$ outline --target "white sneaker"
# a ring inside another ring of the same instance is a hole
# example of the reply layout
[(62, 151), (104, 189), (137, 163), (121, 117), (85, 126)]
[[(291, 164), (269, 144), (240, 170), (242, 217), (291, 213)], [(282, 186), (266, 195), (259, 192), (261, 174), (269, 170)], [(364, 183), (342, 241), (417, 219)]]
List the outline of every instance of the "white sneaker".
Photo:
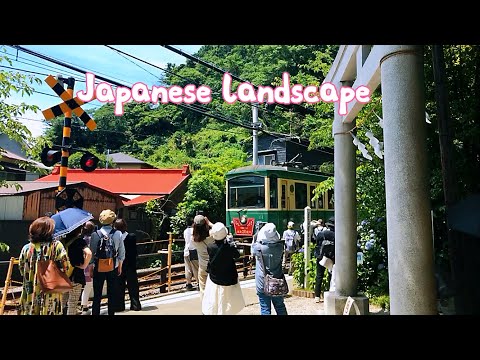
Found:
[(320, 302), (320, 297), (315, 297), (315, 302), (318, 303)]

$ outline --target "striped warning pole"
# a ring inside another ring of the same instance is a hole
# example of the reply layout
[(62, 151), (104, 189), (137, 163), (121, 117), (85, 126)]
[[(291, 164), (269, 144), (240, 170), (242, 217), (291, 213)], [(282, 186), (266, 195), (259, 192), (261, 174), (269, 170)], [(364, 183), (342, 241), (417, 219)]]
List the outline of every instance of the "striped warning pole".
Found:
[[(63, 128), (62, 147), (62, 154), (60, 166), (60, 173), (58, 190), (59, 192), (65, 188), (67, 183), (68, 159), (69, 155), (69, 151), (66, 147), (70, 146), (71, 126), (72, 111), (70, 110), (65, 112), (64, 124)], [(73, 96), (73, 92), (75, 81), (74, 77), (69, 77), (67, 85), (67, 92), (71, 99)], [(62, 88), (63, 91), (63, 85)]]
[[(80, 107), (87, 102), (81, 100), (77, 97), (73, 98), (73, 87), (71, 92), (65, 91), (62, 84), (53, 77), (54, 76), (49, 75), (45, 80), (46, 82), (54, 91), (64, 102), (61, 103), (43, 111), (42, 112), (46, 120), (51, 120), (56, 117), (65, 114), (69, 111), (73, 112), (77, 116), (78, 116), (88, 129), (92, 131), (96, 128), (96, 122)], [(95, 96), (90, 100), (90, 101), (95, 99)]]

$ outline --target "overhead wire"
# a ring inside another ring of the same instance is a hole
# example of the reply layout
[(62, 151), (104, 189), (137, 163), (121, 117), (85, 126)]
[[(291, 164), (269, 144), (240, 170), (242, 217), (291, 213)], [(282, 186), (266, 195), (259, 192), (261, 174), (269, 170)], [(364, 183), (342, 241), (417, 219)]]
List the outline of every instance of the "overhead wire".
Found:
[[(116, 52), (120, 55), (125, 58), (129, 57), (136, 60), (140, 61), (143, 63), (158, 69), (167, 73), (194, 84), (198, 85), (197, 82), (191, 79), (167, 69), (161, 67), (152, 63), (142, 59), (133, 55), (108, 45), (103, 45), (106, 47)], [(157, 77), (157, 76), (153, 74), (138, 64), (131, 60), (129, 61), (145, 71), (154, 76)], [(264, 112), (267, 112), (276, 116), (278, 115), (266, 109), (260, 109)], [(255, 104), (245, 103), (241, 103), (254, 108)], [(221, 92), (212, 92), (212, 96), (215, 95), (221, 95)], [(218, 111), (218, 107), (214, 106), (211, 110)], [(289, 121), (287, 118), (283, 120)], [(236, 120), (243, 121), (237, 118)], [(206, 106), (201, 105), (202, 108)], [(164, 80), (160, 79), (162, 82)]]
[[(258, 91), (258, 86), (237, 76), (234, 74), (221, 68), (216, 65), (194, 56), (174, 47), (170, 45), (159, 45), (186, 58), (192, 61), (199, 63), (208, 68), (223, 74), (228, 72), (232, 78), (240, 82), (245, 82), (251, 84)], [(296, 105), (309, 113), (313, 115), (315, 112), (313, 110), (300, 105)], [(288, 106), (281, 104), (277, 105), (288, 110), (292, 110)], [(306, 116), (301, 114), (296, 114), (304, 117)]]
[[(205, 116), (209, 117), (237, 126), (250, 130), (258, 130), (262, 131), (267, 134), (279, 138), (283, 138), (283, 136), (276, 135), (261, 129), (258, 129), (248, 125), (242, 124), (232, 120), (225, 117), (214, 114), (208, 113), (208, 109), (204, 109), (207, 111), (203, 111), (188, 104), (172, 104), (201, 114)], [(14, 48), (24, 52), (31, 55), (67, 68), (76, 72), (84, 74), (89, 71), (77, 67), (66, 62), (37, 52), (23, 47), (21, 46), (15, 45)], [(126, 87), (131, 89), (131, 87), (127, 85), (123, 84), (100, 75), (96, 75), (97, 78), (106, 82), (117, 86)], [(313, 151), (317, 151), (325, 153), (329, 153), (322, 150), (317, 149), (313, 149)], [(289, 141), (298, 145), (300, 143), (293, 142), (285, 137), (285, 141)], [(301, 144), (299, 145), (308, 148), (308, 146)]]

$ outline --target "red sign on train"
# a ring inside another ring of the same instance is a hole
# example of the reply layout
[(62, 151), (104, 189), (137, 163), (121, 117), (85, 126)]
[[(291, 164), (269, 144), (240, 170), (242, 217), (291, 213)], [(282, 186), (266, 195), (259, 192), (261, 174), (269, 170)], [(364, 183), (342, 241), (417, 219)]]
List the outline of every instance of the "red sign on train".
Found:
[(236, 236), (253, 236), (254, 225), (255, 219), (253, 218), (247, 218), (245, 223), (243, 225), (239, 218), (233, 218), (233, 224)]

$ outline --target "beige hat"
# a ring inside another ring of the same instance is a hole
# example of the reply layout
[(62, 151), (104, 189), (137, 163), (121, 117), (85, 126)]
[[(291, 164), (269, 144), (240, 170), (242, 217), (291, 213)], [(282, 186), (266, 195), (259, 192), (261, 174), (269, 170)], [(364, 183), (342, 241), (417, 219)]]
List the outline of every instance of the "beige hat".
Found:
[(108, 210), (103, 210), (100, 214), (99, 218), (99, 222), (103, 225), (109, 225), (113, 223), (116, 219), (116, 215), (112, 210), (106, 209)]
[(224, 224), (220, 222), (216, 222), (212, 227), (210, 231), (210, 235), (216, 240), (222, 240), (226, 238), (228, 234), (228, 232)]
[(205, 217), (202, 215), (196, 215), (194, 219), (194, 224), (199, 225), (204, 225), (205, 223)]

